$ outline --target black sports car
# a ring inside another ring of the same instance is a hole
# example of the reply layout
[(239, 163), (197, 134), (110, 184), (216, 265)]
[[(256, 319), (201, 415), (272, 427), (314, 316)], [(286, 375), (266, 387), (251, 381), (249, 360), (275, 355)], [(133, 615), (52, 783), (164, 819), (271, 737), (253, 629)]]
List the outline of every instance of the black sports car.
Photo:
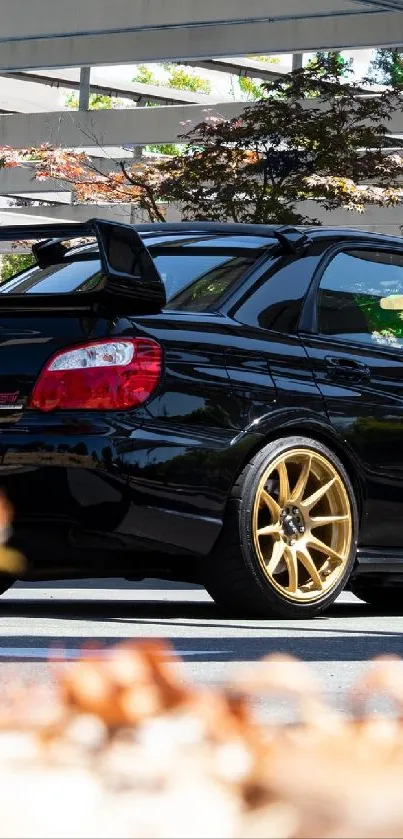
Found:
[[(403, 407), (403, 239), (351, 230), (202, 223), (158, 224), (132, 227), (95, 220), (82, 225), (0, 229), (1, 241), (33, 240), (34, 265), (0, 285), (0, 428), (1, 482), (17, 513), (12, 540), (28, 559), (26, 579), (121, 576), (131, 581), (151, 576), (202, 582), (219, 605), (242, 614), (293, 617), (318, 615), (347, 587), (377, 606), (403, 602)], [(1, 580), (3, 591), (12, 580), (4, 575)]]

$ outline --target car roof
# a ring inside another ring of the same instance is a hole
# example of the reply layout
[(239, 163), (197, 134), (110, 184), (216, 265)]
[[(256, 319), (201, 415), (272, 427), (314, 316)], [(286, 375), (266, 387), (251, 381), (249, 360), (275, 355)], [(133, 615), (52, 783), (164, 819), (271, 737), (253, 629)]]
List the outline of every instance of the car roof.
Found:
[[(279, 241), (279, 231), (299, 232), (302, 238), (306, 237), (305, 244), (320, 243), (323, 248), (334, 243), (346, 241), (354, 242), (364, 242), (383, 245), (403, 246), (403, 237), (377, 232), (368, 231), (356, 228), (304, 225), (295, 226), (254, 224), (194, 221), (190, 222), (159, 222), (146, 224), (134, 225), (136, 230), (147, 245), (152, 247), (174, 239), (177, 246), (195, 244), (202, 239), (209, 240), (230, 237), (250, 238), (260, 239), (260, 243), (250, 241), (250, 246), (259, 249), (266, 247), (265, 242)], [(97, 244), (93, 243), (70, 248), (69, 256), (98, 251)]]
[[(184, 233), (188, 235), (207, 234), (214, 236), (237, 235), (252, 235), (275, 239), (278, 231), (285, 228), (281, 225), (276, 225), (210, 222), (203, 222), (193, 221), (191, 222), (160, 222), (147, 224), (135, 225), (137, 232), (145, 239), (163, 236), (179, 235)], [(363, 239), (374, 242), (388, 243), (403, 246), (403, 237), (377, 232), (363, 230), (359, 228), (347, 227), (300, 225), (293, 227), (309, 236), (312, 241), (321, 239), (344, 240), (354, 240)]]
[(354, 240), (360, 240), (364, 239), (373, 242), (388, 243), (403, 246), (403, 237), (384, 233), (376, 231), (369, 231), (358, 228), (332, 227), (307, 227), (302, 228), (313, 240), (326, 239), (332, 239), (337, 241)]

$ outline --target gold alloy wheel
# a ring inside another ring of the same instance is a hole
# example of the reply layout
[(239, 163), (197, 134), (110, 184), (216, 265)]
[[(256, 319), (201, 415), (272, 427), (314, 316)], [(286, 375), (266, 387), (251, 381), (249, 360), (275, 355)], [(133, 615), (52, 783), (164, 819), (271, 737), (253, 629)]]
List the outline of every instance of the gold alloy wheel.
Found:
[(349, 497), (343, 481), (337, 470), (327, 458), (311, 449), (297, 448), (285, 452), (271, 463), (262, 476), (257, 491), (253, 511), (253, 536), (255, 549), (262, 569), (273, 587), (284, 597), (296, 603), (316, 601), (336, 586), (343, 574), (350, 555), (352, 536), (352, 515)]

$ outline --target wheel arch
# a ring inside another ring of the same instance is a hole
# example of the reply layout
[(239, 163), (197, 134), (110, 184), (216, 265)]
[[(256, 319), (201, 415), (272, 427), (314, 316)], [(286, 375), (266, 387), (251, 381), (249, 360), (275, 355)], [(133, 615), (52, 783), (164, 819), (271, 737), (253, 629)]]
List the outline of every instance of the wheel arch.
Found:
[(268, 444), (276, 440), (297, 436), (308, 437), (326, 446), (336, 455), (343, 465), (350, 479), (355, 495), (360, 521), (364, 510), (366, 495), (366, 487), (362, 469), (359, 462), (346, 442), (339, 437), (332, 427), (323, 422), (311, 422), (301, 419), (282, 423), (280, 427), (276, 423), (276, 427), (268, 428), (260, 434), (259, 439), (255, 440), (240, 466), (237, 477), (242, 473), (248, 461)]

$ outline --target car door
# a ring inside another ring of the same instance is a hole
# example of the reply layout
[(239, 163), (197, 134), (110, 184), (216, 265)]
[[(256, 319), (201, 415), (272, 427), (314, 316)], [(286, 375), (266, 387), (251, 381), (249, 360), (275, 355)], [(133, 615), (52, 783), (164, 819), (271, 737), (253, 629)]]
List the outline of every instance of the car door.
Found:
[(275, 411), (289, 415), (293, 413), (300, 418), (305, 415), (326, 419), (324, 402), (312, 372), (310, 362), (297, 331), (297, 326), (305, 296), (308, 290), (319, 259), (317, 255), (300, 257), (287, 255), (273, 258), (256, 270), (243, 290), (241, 297), (229, 302), (226, 311), (230, 317), (232, 340), (227, 339), (225, 351), (227, 368), (234, 392), (243, 408), (245, 425), (258, 422), (266, 416), (271, 422)]
[(301, 321), (301, 336), (310, 359), (315, 377), (324, 398), (330, 421), (354, 452), (362, 467), (367, 493), (360, 537), (361, 545), (403, 547), (403, 248), (388, 248), (379, 243), (375, 245), (348, 243), (333, 249), (326, 256), (318, 270), (312, 291)]

